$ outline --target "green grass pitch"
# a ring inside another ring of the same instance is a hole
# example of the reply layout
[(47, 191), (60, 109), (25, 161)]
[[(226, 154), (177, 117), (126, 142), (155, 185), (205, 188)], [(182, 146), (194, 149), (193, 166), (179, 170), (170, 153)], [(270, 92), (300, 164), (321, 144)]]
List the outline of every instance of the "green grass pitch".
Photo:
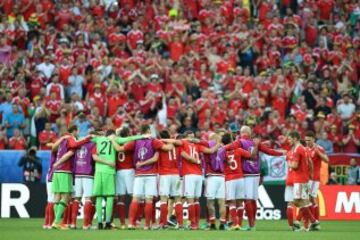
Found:
[(321, 223), (322, 230), (318, 232), (292, 232), (288, 230), (287, 221), (257, 221), (257, 232), (223, 231), (206, 231), (202, 230), (198, 231), (179, 231), (171, 230), (151, 231), (135, 230), (131, 231), (127, 230), (119, 230), (101, 231), (91, 230), (87, 231), (79, 230), (69, 230), (65, 231), (53, 230), (42, 230), (43, 219), (0, 219), (0, 239), (9, 240), (30, 240), (34, 239), (39, 240), (45, 239), (60, 240), (93, 240), (110, 240), (114, 239), (119, 240), (138, 240), (142, 239), (147, 240), (198, 240), (205, 239), (222, 240), (229, 239), (234, 240), (241, 239), (270, 240), (274, 239), (279, 240), (303, 240), (307, 239), (318, 240), (331, 240), (329, 239), (343, 240), (360, 239), (360, 221), (326, 221)]

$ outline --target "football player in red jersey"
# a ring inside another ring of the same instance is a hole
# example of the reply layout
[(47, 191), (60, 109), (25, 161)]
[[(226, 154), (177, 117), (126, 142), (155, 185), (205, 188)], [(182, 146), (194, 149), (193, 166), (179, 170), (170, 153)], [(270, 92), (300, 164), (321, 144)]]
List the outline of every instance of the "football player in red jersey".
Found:
[[(135, 176), (135, 172), (132, 155), (133, 155), (133, 152), (118, 152), (117, 157), (116, 167), (117, 171), (116, 178), (116, 188), (117, 202), (116, 206), (117, 208), (120, 221), (120, 229), (126, 229), (125, 221), (126, 213), (125, 198), (127, 194), (131, 196), (133, 192), (133, 184)], [(116, 134), (122, 137), (126, 137), (130, 136), (130, 128), (124, 127)]]
[[(257, 141), (252, 150), (252, 153), (241, 148), (231, 149), (225, 152), (224, 174), (225, 176), (226, 200), (228, 204), (232, 222), (231, 230), (240, 230), (241, 228), (243, 216), (243, 202), (245, 198), (245, 183), (243, 170), (242, 163), (242, 156), (249, 159), (251, 158), (255, 160), (257, 154), (259, 141)], [(231, 143), (231, 134), (225, 133), (222, 137), (222, 142), (225, 146)]]
[[(293, 189), (294, 197), (294, 205), (299, 208), (299, 215), (303, 217), (305, 221), (310, 221), (311, 223), (310, 230), (320, 230), (320, 224), (314, 217), (310, 210), (309, 206), (311, 206), (309, 199), (309, 193), (308, 184), (310, 179), (310, 175), (312, 175), (313, 167), (306, 150), (304, 146), (300, 142), (300, 134), (294, 131), (289, 134), (289, 140), (292, 147), (292, 150), (294, 153), (293, 161), (289, 163), (289, 167), (294, 171), (294, 185)], [(294, 221), (293, 226), (295, 231), (301, 230), (300, 225), (298, 221)]]
[[(288, 169), (286, 181), (285, 193), (284, 194), (285, 202), (287, 202), (287, 212), (288, 225), (290, 226), (291, 230), (294, 230), (293, 224), (294, 220), (294, 213), (293, 211), (295, 206), (294, 205), (294, 192), (293, 188), (294, 184), (294, 172), (292, 168), (288, 167)], [(294, 158), (294, 152), (295, 151), (291, 150), (287, 152), (286, 159), (288, 166), (291, 164)]]
[(198, 154), (202, 153), (211, 154), (217, 151), (221, 144), (216, 144), (213, 148), (209, 149), (199, 144), (193, 143), (187, 140), (186, 139), (194, 139), (194, 134), (191, 130), (184, 133), (185, 140), (184, 138), (181, 142), (182, 144), (181, 154), (182, 160), (182, 169), (184, 177), (184, 198), (185, 196), (189, 205), (189, 217), (191, 224), (190, 228), (193, 230), (199, 230), (200, 206), (199, 199), (201, 195), (202, 191), (203, 177), (203, 170), (202, 163)]
[(312, 205), (310, 208), (312, 212), (312, 213), (317, 220), (319, 220), (319, 209), (317, 203), (317, 197), (320, 184), (320, 178), (321, 162), (323, 162), (328, 163), (329, 159), (325, 152), (325, 150), (320, 146), (315, 143), (315, 133), (312, 131), (308, 131), (305, 135), (305, 137), (306, 149), (311, 160), (313, 165), (313, 174), (310, 178), (309, 185), (310, 200)]
[[(175, 203), (175, 212), (178, 224), (178, 228), (183, 228), (183, 204), (181, 200), (182, 194), (182, 182), (180, 176), (179, 168), (180, 158), (180, 149), (176, 143), (176, 139), (174, 142), (174, 148), (170, 151), (160, 151), (158, 164), (159, 170), (159, 184), (160, 206), (160, 228), (166, 228), (168, 220), (168, 203), (169, 197), (173, 198)], [(169, 132), (166, 130), (160, 131), (160, 136), (164, 142), (169, 142), (170, 136)]]

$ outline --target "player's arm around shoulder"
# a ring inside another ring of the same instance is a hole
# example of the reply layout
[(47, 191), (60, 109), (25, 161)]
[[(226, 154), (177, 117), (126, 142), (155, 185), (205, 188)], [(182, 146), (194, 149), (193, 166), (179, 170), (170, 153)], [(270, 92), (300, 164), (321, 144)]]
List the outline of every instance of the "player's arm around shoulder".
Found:
[(119, 144), (115, 135), (110, 135), (109, 137), (108, 135), (108, 139), (112, 142), (111, 143), (116, 151), (119, 152), (124, 152), (125, 150), (124, 146), (123, 146)]
[(154, 149), (159, 150), (157, 149), (161, 149), (163, 151), (170, 151), (175, 148), (174, 144), (172, 143), (164, 143), (162, 140), (156, 139), (153, 140), (153, 145)]
[(182, 146), (182, 142), (181, 140), (173, 139), (162, 139), (160, 140), (166, 144), (172, 144), (176, 146)]
[(142, 161), (137, 162), (136, 166), (137, 168), (148, 165), (151, 165), (157, 162), (159, 157), (159, 152), (155, 152), (154, 156), (151, 158), (145, 161), (141, 162)]
[(54, 142), (56, 143), (48, 143), (47, 146), (50, 147), (51, 147), (52, 152), (56, 152), (57, 151), (59, 146), (63, 140), (69, 138), (69, 135), (65, 135), (61, 137), (56, 141)]
[(95, 162), (110, 166), (110, 167), (115, 168), (115, 162), (109, 161), (105, 161), (107, 160), (101, 159), (96, 153), (95, 155), (93, 152), (92, 157)]
[(53, 166), (55, 170), (58, 167), (63, 163), (67, 161), (74, 155), (74, 151), (72, 150), (69, 151), (62, 156), (59, 160), (55, 162)]
[(201, 161), (189, 155), (186, 151), (182, 150), (180, 155), (181, 155), (182, 158), (191, 163), (198, 164), (202, 163), (201, 162)]

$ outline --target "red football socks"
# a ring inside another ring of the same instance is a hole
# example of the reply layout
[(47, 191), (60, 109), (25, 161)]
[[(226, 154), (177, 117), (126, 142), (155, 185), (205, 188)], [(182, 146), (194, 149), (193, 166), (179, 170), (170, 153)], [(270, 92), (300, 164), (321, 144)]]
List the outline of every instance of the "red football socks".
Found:
[(238, 207), (237, 210), (238, 224), (240, 226), (242, 226), (243, 216), (244, 211), (244, 207)]
[(145, 204), (145, 227), (149, 227), (151, 226), (153, 211), (153, 203), (151, 202), (149, 202)]
[(49, 205), (48, 219), (48, 224), (51, 225), (53, 224), (55, 218), (54, 207), (54, 203), (52, 202), (47, 204)]
[(163, 226), (167, 225), (167, 220), (168, 210), (168, 206), (166, 202), (161, 202), (160, 205), (160, 225)]
[(316, 220), (312, 214), (309, 207), (304, 207), (302, 208), (303, 210), (303, 215), (306, 221), (307, 220), (308, 220), (312, 223), (314, 223)]
[(92, 203), (91, 201), (85, 201), (83, 212), (84, 216), (84, 224), (82, 224), (86, 227), (90, 225), (91, 225)]
[(178, 224), (182, 227), (183, 225), (183, 206), (182, 202), (178, 202), (177, 204), (176, 202), (175, 208), (175, 212)]
[(79, 202), (78, 200), (74, 200), (72, 205), (71, 214), (71, 219), (70, 223), (71, 225), (75, 225), (76, 227), (76, 222), (79, 209)]
[(232, 222), (233, 227), (234, 226), (238, 225), (238, 220), (236, 208), (235, 206), (231, 206), (230, 209), (229, 209)]
[(197, 226), (199, 225), (200, 217), (200, 204), (199, 202), (195, 202), (194, 204), (195, 208), (195, 222)]
[(255, 226), (255, 224), (257, 213), (257, 201), (255, 200), (251, 200), (252, 208), (252, 212), (253, 216), (252, 216), (254, 224), (253, 222), (253, 226)]
[(303, 208), (299, 208), (298, 215), (297, 213), (296, 221), (300, 221), (299, 222), (302, 220), (303, 216)]
[(313, 215), (316, 220), (319, 220), (319, 208), (317, 204), (313, 205), (310, 206), (310, 207), (312, 215)]
[(136, 224), (136, 221), (141, 221), (142, 217), (143, 219), (144, 213), (145, 204), (142, 200), (141, 202), (139, 202), (136, 215), (136, 219), (134, 223)]
[(49, 204), (51, 203), (47, 203), (46, 207), (45, 208), (45, 214), (44, 225), (46, 226), (50, 225), (49, 222)]
[(122, 202), (118, 202), (117, 204), (119, 217), (120, 223), (121, 225), (125, 225), (126, 209), (126, 207), (124, 203)]
[(193, 204), (189, 204), (188, 207), (189, 219), (191, 223), (191, 226), (195, 226), (196, 224), (195, 216), (196, 214), (195, 205)]
[(252, 205), (251, 200), (247, 200), (245, 203), (245, 206), (246, 214), (248, 218), (249, 226), (252, 227), (254, 226), (254, 222), (253, 215), (254, 217), (253, 210), (253, 203)]
[(153, 202), (152, 215), (152, 223), (156, 223), (156, 205), (157, 199), (154, 198), (152, 204)]
[(61, 224), (65, 225), (69, 223), (68, 218), (69, 220), (69, 216), (71, 216), (71, 207), (72, 203), (71, 206), (69, 202), (65, 209), (63, 215), (62, 223)]
[(287, 214), (288, 225), (291, 227), (293, 226), (294, 219), (293, 212), (293, 208), (292, 206), (288, 206), (287, 209), (286, 215)]
[(138, 214), (139, 208), (138, 210), (139, 206), (139, 202), (133, 200), (130, 205), (129, 212), (129, 224), (135, 226)]

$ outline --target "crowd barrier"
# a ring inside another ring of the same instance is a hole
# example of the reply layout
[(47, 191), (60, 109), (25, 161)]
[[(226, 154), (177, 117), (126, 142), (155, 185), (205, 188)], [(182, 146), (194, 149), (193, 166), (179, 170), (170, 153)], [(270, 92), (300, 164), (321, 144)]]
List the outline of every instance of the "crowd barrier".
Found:
[[(44, 184), (38, 183), (25, 184), (13, 183), (4, 183), (0, 185), (0, 198), (1, 218), (38, 218), (44, 216), (44, 210), (46, 203), (46, 188)], [(360, 186), (348, 186), (332, 185), (330, 186), (322, 186), (319, 193), (319, 199), (320, 217), (324, 220), (360, 220)], [(278, 220), (286, 218), (286, 210), (287, 206), (283, 198), (285, 186), (281, 185), (271, 185), (265, 186), (261, 185), (259, 188), (259, 197), (258, 204), (257, 219), (264, 220)], [(201, 198), (200, 202), (202, 207), (201, 213), (203, 218), (205, 215), (205, 199)], [(184, 217), (187, 218), (187, 206), (185, 202), (184, 207)], [(82, 218), (82, 207), (79, 210), (79, 218)], [(128, 199), (127, 204), (130, 204)]]
[[(0, 183), (21, 183), (23, 179), (22, 172), (22, 168), (18, 167), (18, 163), (21, 158), (25, 153), (25, 151), (5, 150), (0, 150)], [(267, 175), (263, 178), (265, 183), (278, 184), (283, 184), (286, 177), (287, 170), (287, 166), (286, 161), (284, 156), (278, 157), (269, 156), (265, 154), (262, 154), (261, 157), (263, 167)], [(346, 170), (348, 165), (351, 158), (356, 158), (360, 166), (360, 154), (352, 154), (338, 153), (329, 155), (330, 165), (334, 166), (339, 176), (346, 175)], [(37, 155), (41, 160), (43, 169), (42, 176), (42, 181), (44, 184), (46, 177), (47, 169), (49, 168), (50, 156), (50, 151), (38, 151)]]

